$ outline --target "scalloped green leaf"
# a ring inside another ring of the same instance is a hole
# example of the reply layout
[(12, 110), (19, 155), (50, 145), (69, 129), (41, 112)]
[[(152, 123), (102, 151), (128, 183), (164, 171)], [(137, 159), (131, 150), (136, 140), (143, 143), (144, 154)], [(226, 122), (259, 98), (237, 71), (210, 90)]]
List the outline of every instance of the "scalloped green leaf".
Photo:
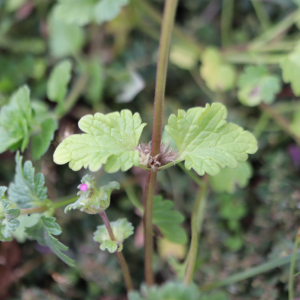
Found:
[(67, 87), (69, 82), (71, 78), (71, 73), (72, 65), (70, 60), (64, 60), (60, 62), (59, 62), (53, 69), (50, 75), (49, 79), (47, 83), (47, 95), (50, 100), (61, 104), (63, 101), (67, 93)]
[(29, 140), (30, 130), (30, 126), (32, 119), (32, 112), (30, 104), (30, 91), (27, 86), (23, 86), (16, 91), (11, 97), (8, 104), (2, 107), (0, 114), (0, 153), (1, 153), (9, 149), (12, 150), (16, 150), (19, 146), (23, 152), (27, 145)]
[(5, 193), (7, 189), (6, 187), (2, 186), (0, 186), (0, 241), (10, 241), (12, 237), (13, 232), (16, 230), (19, 225), (19, 220), (18, 222), (17, 218), (20, 214), (20, 209), (16, 207), (16, 205), (5, 199)]
[(251, 165), (247, 162), (243, 163), (239, 163), (237, 167), (233, 169), (226, 167), (220, 170), (218, 174), (214, 176), (210, 176), (209, 179), (211, 186), (215, 192), (221, 192), (234, 193), (238, 185), (241, 189), (242, 188), (246, 187), (252, 175), (252, 170)]
[(170, 241), (174, 243), (181, 244), (186, 244), (188, 240), (187, 235), (183, 228), (179, 226), (184, 220), (184, 216), (180, 213), (176, 211), (172, 210), (174, 205), (172, 201), (168, 200), (163, 200), (163, 197), (159, 196), (154, 197), (153, 210), (153, 223), (158, 226), (159, 229), (165, 238)]
[(278, 76), (269, 74), (265, 66), (250, 66), (246, 67), (243, 74), (239, 77), (238, 84), (239, 89), (238, 93), (238, 97), (241, 102), (245, 105), (249, 106), (253, 106), (257, 105), (263, 101), (268, 104), (271, 104), (275, 99), (276, 94), (280, 91), (281, 85), (280, 80)]
[(249, 132), (234, 124), (226, 122), (227, 112), (225, 106), (219, 103), (214, 103), (210, 106), (208, 103), (205, 108), (200, 107), (192, 108), (187, 111), (179, 110), (178, 116), (172, 115), (169, 117), (168, 124), (165, 128), (167, 132), (174, 140), (178, 148), (179, 157), (176, 162), (185, 160), (185, 166), (189, 171), (192, 167), (199, 175), (203, 175), (206, 171), (209, 175), (217, 175), (220, 169), (226, 166), (233, 168), (237, 167), (238, 162), (244, 162), (248, 159), (248, 154), (254, 154), (257, 150), (257, 142), (254, 136)]
[[(99, 188), (95, 187), (94, 180), (90, 175), (86, 175), (81, 180), (82, 184), (87, 185), (87, 191), (78, 191), (79, 198), (77, 201), (69, 205), (65, 209), (65, 213), (72, 209), (78, 209), (85, 212), (89, 214), (96, 214), (107, 209), (110, 204), (110, 198), (111, 194), (114, 189), (119, 189), (121, 185), (117, 182), (111, 182)], [(77, 186), (80, 188), (81, 185)]]
[(100, 249), (104, 251), (106, 249), (111, 253), (113, 253), (118, 250), (119, 252), (122, 251), (123, 247), (123, 241), (131, 235), (133, 234), (134, 230), (134, 229), (131, 223), (127, 221), (127, 219), (123, 218), (125, 219), (118, 219), (117, 221), (111, 222), (110, 223), (115, 238), (115, 242), (111, 240), (105, 225), (98, 226), (96, 231), (94, 233), (94, 241), (98, 242), (102, 245), (100, 245)]
[(105, 170), (109, 173), (113, 173), (119, 170), (125, 171), (129, 169), (133, 166), (139, 166), (139, 154), (137, 148), (142, 131), (146, 124), (141, 122), (140, 114), (136, 113), (133, 116), (130, 110), (122, 110), (120, 113), (116, 112), (105, 115), (100, 113), (94, 115), (87, 115), (80, 119), (79, 124), (80, 129), (86, 134), (75, 134), (65, 139), (57, 148), (54, 154), (54, 162), (58, 164), (64, 164), (69, 162), (69, 166), (72, 170), (77, 171), (83, 167), (88, 168), (92, 171), (96, 171), (100, 169), (103, 164), (105, 164)]
[(16, 173), (14, 179), (14, 183), (10, 183), (8, 191), (9, 199), (13, 202), (17, 204), (21, 208), (29, 208), (34, 206), (38, 206), (45, 205), (45, 201), (47, 198), (47, 188), (44, 186), (45, 182), (44, 176), (41, 172), (35, 175), (35, 170), (30, 160), (24, 163), (24, 167), (22, 167), (22, 161), (23, 157), (17, 151), (16, 158)]
[(231, 65), (223, 61), (220, 53), (217, 48), (211, 47), (207, 47), (202, 55), (202, 64), (200, 69), (200, 73), (209, 88), (213, 91), (226, 91), (232, 89), (234, 86), (236, 78), (236, 71), (233, 65)]
[(300, 86), (298, 80), (300, 76), (300, 45), (298, 45), (295, 49), (295, 50), (285, 56), (280, 63), (280, 67), (282, 68), (282, 72), (283, 80), (286, 83), (290, 83), (292, 88), (295, 95), (298, 96), (300, 95)]
[(41, 216), (39, 222), (35, 225), (26, 229), (25, 231), (27, 235), (31, 238), (36, 240), (40, 245), (47, 246), (63, 261), (70, 266), (75, 266), (75, 261), (65, 255), (62, 251), (67, 251), (68, 247), (64, 245), (51, 235), (58, 235), (62, 233), (60, 226), (54, 221), (57, 220), (53, 217), (49, 217)]

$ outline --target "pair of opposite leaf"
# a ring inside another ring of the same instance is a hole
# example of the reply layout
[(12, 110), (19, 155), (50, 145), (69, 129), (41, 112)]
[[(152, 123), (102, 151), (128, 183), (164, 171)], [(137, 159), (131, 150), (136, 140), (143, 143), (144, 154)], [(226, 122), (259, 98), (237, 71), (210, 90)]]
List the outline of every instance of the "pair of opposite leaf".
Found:
[[(178, 116), (171, 115), (165, 130), (175, 142), (177, 146), (178, 155), (175, 161), (170, 162), (168, 167), (185, 159), (185, 166), (189, 171), (192, 167), (200, 175), (204, 174), (215, 175), (219, 173), (220, 169), (225, 167), (236, 168), (239, 162), (245, 162), (250, 154), (256, 153), (257, 147), (257, 142), (254, 136), (237, 125), (226, 122), (227, 112), (225, 106), (219, 103), (213, 103), (210, 107), (208, 103), (205, 108), (199, 107), (193, 108), (186, 111), (178, 110)], [(138, 150), (139, 140), (144, 126), (138, 113), (133, 114), (127, 109), (120, 112), (116, 112), (105, 115), (100, 113), (85, 116), (79, 120), (79, 127), (85, 133), (72, 135), (64, 140), (57, 148), (54, 154), (54, 161), (58, 164), (69, 163), (69, 167), (75, 171), (88, 167), (92, 171), (98, 171), (104, 164), (106, 172), (111, 173), (120, 170), (125, 171), (134, 166), (146, 167), (141, 164), (140, 155)]]

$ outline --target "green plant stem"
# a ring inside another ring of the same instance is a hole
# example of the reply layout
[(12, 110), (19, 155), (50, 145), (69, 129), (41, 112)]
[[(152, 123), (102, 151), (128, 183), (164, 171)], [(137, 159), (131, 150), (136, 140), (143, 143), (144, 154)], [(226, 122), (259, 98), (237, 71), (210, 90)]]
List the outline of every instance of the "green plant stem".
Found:
[(185, 168), (183, 163), (181, 162), (177, 164), (192, 180), (200, 186), (204, 186), (205, 185), (199, 177), (193, 172), (189, 170), (188, 170)]
[(184, 285), (188, 285), (192, 282), (193, 278), (194, 270), (197, 256), (199, 240), (199, 236), (201, 232), (204, 218), (204, 214), (206, 205), (206, 192), (207, 188), (206, 183), (204, 186), (200, 187), (197, 193), (193, 209), (191, 221), (191, 228), (192, 232), (191, 243), (188, 257), (188, 261), (185, 274), (184, 281)]
[(271, 24), (269, 17), (266, 11), (263, 3), (259, 0), (251, 0), (253, 6), (258, 19), (260, 23), (263, 30), (267, 30), (270, 26)]
[(28, 214), (39, 213), (44, 212), (52, 208), (52, 209), (56, 209), (70, 204), (74, 202), (78, 199), (78, 196), (73, 196), (75, 197), (68, 198), (68, 199), (56, 202), (51, 205), (46, 206), (36, 207), (25, 209), (21, 209), (20, 211), (22, 212), (19, 214), (24, 215)]
[(153, 285), (154, 281), (152, 262), (153, 241), (152, 230), (153, 205), (153, 201), (155, 189), (155, 184), (156, 180), (157, 172), (153, 171), (148, 171), (147, 174), (146, 184), (144, 194), (144, 206), (145, 208), (143, 220), (144, 224), (144, 232), (145, 244), (144, 248), (145, 280), (148, 286)]
[(156, 83), (154, 105), (154, 112), (153, 129), (151, 145), (151, 155), (154, 157), (160, 153), (160, 149), (162, 130), (162, 124), (164, 103), (166, 80), (167, 70), (169, 53), (171, 37), (177, 5), (178, 0), (166, 0), (165, 3), (164, 12), (161, 31), (161, 36), (160, 40), (158, 58), (156, 79)]
[(299, 14), (299, 10), (294, 10), (296, 11), (292, 13), (286, 17), (281, 21), (267, 30), (259, 37), (251, 42), (248, 47), (248, 50), (252, 50), (259, 49), (264, 46), (268, 44), (274, 39), (278, 37), (279, 35), (283, 33), (293, 25), (300, 18)]
[[(169, 52), (172, 30), (173, 27), (178, 0), (166, 0), (165, 3), (163, 18), (162, 23), (158, 57), (156, 83), (154, 106), (154, 114), (153, 129), (151, 147), (151, 154), (153, 157), (160, 153), (161, 138), (162, 132), (162, 124), (164, 101), (166, 80), (168, 61)], [(157, 172), (156, 170), (150, 170), (147, 174), (147, 178), (144, 193), (144, 204), (145, 208), (144, 215), (144, 228), (145, 246), (144, 251), (145, 257), (144, 261), (145, 265), (145, 279), (148, 286), (151, 286), (154, 282), (152, 263), (153, 242), (152, 231), (153, 200), (154, 195)]]
[(78, 100), (80, 96), (83, 92), (85, 88), (88, 81), (88, 75), (84, 74), (77, 78), (74, 84), (65, 101), (64, 100), (64, 105), (61, 112), (57, 112), (57, 119), (60, 119), (68, 113), (73, 107)]
[(295, 239), (293, 252), (290, 265), (289, 276), (288, 288), (289, 300), (294, 300), (294, 275), (296, 259), (297, 254), (299, 246), (300, 238), (300, 228), (299, 228)]
[(271, 106), (264, 103), (260, 103), (262, 104), (259, 104), (259, 108), (270, 116), (286, 133), (295, 140), (298, 145), (300, 145), (300, 137), (293, 133), (290, 128), (290, 124), (289, 121), (274, 108)]
[(223, 47), (226, 46), (230, 45), (231, 41), (231, 29), (233, 17), (234, 1), (235, 0), (223, 0), (222, 10), (221, 21), (221, 33), (222, 45)]
[[(285, 257), (272, 260), (268, 262), (252, 268), (246, 270), (233, 275), (228, 277), (228, 278), (218, 281), (212, 284), (200, 287), (201, 292), (202, 291), (209, 291), (220, 287), (229, 285), (252, 277), (271, 270), (278, 267), (282, 266), (291, 262), (292, 256), (293, 255), (290, 255)], [(299, 260), (300, 258), (300, 253), (297, 253), (296, 256), (295, 260)]]
[[(132, 281), (131, 278), (130, 274), (129, 269), (126, 262), (122, 252), (119, 252), (117, 251), (115, 252), (122, 270), (126, 286), (128, 292), (133, 289)], [(105, 211), (102, 211), (98, 213), (101, 217), (105, 225), (111, 240), (114, 241), (116, 241), (114, 234), (110, 225), (110, 223), (106, 214)]]
[(260, 117), (258, 121), (253, 130), (253, 133), (257, 140), (259, 138), (262, 133), (265, 129), (269, 122), (270, 117), (269, 116), (267, 113), (263, 112)]

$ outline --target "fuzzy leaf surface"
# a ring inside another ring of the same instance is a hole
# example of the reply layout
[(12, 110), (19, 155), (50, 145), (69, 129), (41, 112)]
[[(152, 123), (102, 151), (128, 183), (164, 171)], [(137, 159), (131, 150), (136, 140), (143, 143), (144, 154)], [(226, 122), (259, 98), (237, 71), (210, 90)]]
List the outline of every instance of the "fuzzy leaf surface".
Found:
[(100, 113), (94, 115), (87, 115), (80, 119), (79, 124), (80, 129), (86, 134), (78, 134), (72, 135), (64, 140), (57, 148), (54, 154), (54, 162), (58, 164), (64, 164), (69, 162), (69, 166), (72, 170), (77, 171), (83, 167), (88, 168), (92, 171), (96, 171), (100, 169), (103, 164), (105, 164), (105, 170), (109, 173), (113, 173), (119, 170), (125, 171), (129, 169), (133, 166), (139, 166), (139, 154), (136, 149), (143, 129), (146, 124), (142, 124), (139, 113), (132, 114), (129, 110), (122, 110), (120, 113), (116, 112), (105, 115)]
[(166, 130), (176, 143), (179, 154), (177, 161), (185, 160), (185, 166), (189, 171), (192, 167), (200, 176), (206, 172), (210, 175), (217, 175), (220, 169), (226, 166), (233, 168), (237, 167), (238, 162), (244, 162), (248, 159), (248, 154), (254, 154), (257, 150), (257, 142), (254, 136), (249, 132), (234, 124), (226, 122), (227, 112), (225, 106), (219, 103), (214, 103), (210, 106), (208, 103), (205, 108), (199, 107), (192, 108), (187, 111), (179, 110), (178, 116), (170, 115)]
[(249, 106), (253, 106), (257, 105), (263, 101), (267, 104), (271, 104), (275, 99), (276, 94), (279, 92), (281, 87), (280, 80), (277, 76), (269, 74), (265, 66), (248, 66), (240, 77), (238, 83), (239, 90), (238, 95), (239, 100), (245, 105)]
[(123, 244), (122, 246), (123, 241), (131, 235), (132, 235), (134, 229), (131, 223), (127, 221), (127, 219), (123, 218), (125, 219), (118, 219), (117, 221), (111, 222), (110, 223), (115, 239), (115, 241), (112, 241), (107, 230), (105, 225), (98, 226), (96, 231), (94, 233), (94, 241), (98, 242), (102, 245), (100, 245), (100, 249), (104, 251), (106, 248), (110, 253), (114, 253), (116, 250), (121, 251), (123, 248)]
[(14, 183), (10, 183), (8, 191), (9, 199), (15, 203), (21, 208), (29, 208), (35, 206), (40, 206), (45, 205), (44, 202), (47, 198), (47, 189), (44, 185), (45, 181), (44, 176), (41, 172), (35, 175), (35, 170), (30, 160), (24, 163), (24, 167), (22, 167), (22, 161), (23, 157), (18, 153), (16, 155), (16, 173), (14, 179)]
[(226, 167), (220, 170), (218, 174), (214, 176), (210, 176), (209, 179), (211, 186), (215, 192), (221, 192), (234, 193), (238, 185), (241, 189), (242, 188), (246, 187), (252, 175), (252, 170), (251, 165), (247, 162), (243, 163), (239, 163), (237, 167), (234, 169)]
[(34, 160), (38, 160), (41, 156), (45, 154), (49, 147), (52, 140), (53, 140), (54, 136), (54, 132), (57, 130), (58, 126), (57, 122), (54, 119), (50, 118), (45, 120), (41, 123), (41, 132), (33, 137), (32, 140), (32, 147), (31, 152)]
[(53, 217), (49, 217), (41, 216), (40, 221), (35, 225), (26, 229), (26, 234), (31, 238), (36, 240), (40, 245), (47, 246), (63, 261), (70, 266), (75, 266), (75, 261), (65, 255), (62, 251), (67, 251), (68, 247), (64, 245), (55, 238), (54, 239), (53, 235), (58, 235), (62, 233), (60, 226), (54, 221), (57, 220)]
[(184, 220), (184, 216), (180, 213), (171, 209), (173, 209), (173, 202), (169, 200), (165, 200), (160, 196), (154, 197), (153, 210), (153, 224), (157, 225), (164, 237), (168, 240), (174, 243), (181, 244), (187, 244), (187, 235), (183, 228), (179, 226)]
[(71, 78), (71, 73), (72, 65), (70, 60), (64, 60), (57, 64), (52, 71), (49, 78), (47, 85), (47, 93), (48, 97), (50, 100), (58, 103), (62, 103), (66, 95), (67, 91), (67, 87), (69, 82)]
[(32, 113), (30, 103), (30, 91), (27, 86), (23, 86), (16, 91), (11, 97), (8, 104), (2, 107), (0, 114), (0, 153), (1, 153), (9, 149), (14, 150), (20, 147), (23, 152), (27, 145), (29, 140), (31, 119), (32, 119)]
[(13, 233), (17, 228), (19, 226), (19, 222), (17, 218), (20, 214), (20, 209), (17, 208), (15, 204), (10, 202), (5, 199), (5, 193), (7, 189), (6, 187), (2, 186), (0, 186), (0, 241), (4, 242), (5, 241), (10, 241)]

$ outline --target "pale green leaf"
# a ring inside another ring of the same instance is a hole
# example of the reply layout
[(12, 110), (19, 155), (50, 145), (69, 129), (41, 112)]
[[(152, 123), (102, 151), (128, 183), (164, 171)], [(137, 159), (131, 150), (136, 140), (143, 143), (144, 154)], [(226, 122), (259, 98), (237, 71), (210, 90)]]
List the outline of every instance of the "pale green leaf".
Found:
[(72, 65), (70, 60), (64, 60), (57, 64), (52, 71), (50, 75), (49, 79), (47, 83), (47, 92), (48, 98), (52, 101), (59, 103), (62, 103), (66, 95), (67, 91), (67, 87), (69, 82), (71, 78), (71, 73)]
[(153, 223), (158, 226), (159, 229), (165, 238), (170, 241), (174, 243), (183, 244), (187, 244), (187, 235), (183, 228), (179, 226), (184, 220), (184, 216), (178, 212), (173, 210), (173, 202), (168, 200), (164, 200), (161, 196), (154, 197), (153, 210)]
[(264, 66), (247, 66), (244, 72), (239, 78), (238, 85), (239, 89), (238, 96), (240, 101), (245, 105), (249, 106), (253, 106), (257, 105), (263, 101), (268, 104), (271, 104), (275, 99), (276, 94), (280, 91), (281, 85), (280, 80), (277, 76), (269, 74), (267, 70)]
[(234, 85), (236, 77), (236, 72), (234, 66), (227, 63), (223, 62), (221, 55), (217, 49), (212, 47), (207, 47), (202, 56), (202, 64), (200, 69), (200, 73), (209, 88), (214, 91), (226, 91), (232, 89)]
[(82, 28), (75, 24), (67, 24), (64, 20), (58, 19), (51, 13), (48, 21), (49, 35), (49, 40), (50, 50), (52, 55), (59, 58), (75, 54), (79, 52), (83, 45), (84, 41), (84, 32)]
[(287, 56), (281, 60), (280, 64), (282, 71), (283, 81), (287, 83), (291, 83), (291, 86), (295, 95), (298, 96), (300, 95), (300, 87), (299, 83), (300, 73), (300, 46), (297, 46), (294, 51), (286, 55)]
[(116, 112), (105, 115), (97, 112), (94, 116), (90, 115), (84, 116), (79, 122), (79, 127), (86, 134), (75, 134), (65, 139), (57, 148), (54, 154), (54, 161), (58, 164), (64, 164), (69, 162), (69, 166), (72, 170), (76, 171), (80, 169), (89, 167), (90, 171), (96, 171), (100, 169), (103, 164), (105, 164), (105, 170), (109, 173), (117, 172), (119, 169), (125, 171), (132, 167), (139, 165), (139, 154), (137, 148), (142, 130), (146, 124), (142, 124), (139, 113), (132, 114), (129, 110), (122, 110), (121, 113)]
[(94, 15), (95, 3), (98, 1), (92, 0), (59, 0), (58, 3), (55, 8), (55, 15), (58, 19), (62, 20), (67, 23), (71, 23), (76, 24), (82, 26), (86, 25), (93, 20)]
[(24, 243), (28, 238), (27, 233), (26, 235), (25, 231), (27, 227), (31, 227), (35, 225), (39, 222), (41, 215), (42, 214), (34, 213), (36, 214), (25, 215), (21, 215), (17, 218), (20, 223), (18, 227), (14, 233), (13, 231), (13, 238), (15, 238), (18, 242), (19, 243)]
[(57, 220), (53, 217), (49, 217), (41, 216), (40, 221), (32, 227), (26, 228), (26, 234), (31, 238), (36, 240), (40, 245), (47, 246), (63, 261), (70, 266), (74, 266), (75, 262), (70, 258), (61, 251), (67, 251), (68, 247), (59, 242), (59, 241), (51, 235), (58, 235), (62, 232), (60, 226), (54, 221)]
[(8, 191), (9, 199), (15, 203), (21, 208), (29, 208), (35, 206), (41, 206), (45, 205), (45, 201), (47, 198), (47, 189), (44, 185), (45, 182), (43, 173), (39, 173), (34, 176), (35, 170), (30, 161), (26, 161), (24, 164), (24, 167), (22, 167), (22, 161), (23, 157), (18, 153), (16, 155), (16, 173), (14, 179), (14, 183), (10, 183)]
[(195, 54), (185, 47), (177, 44), (176, 44), (171, 47), (170, 54), (170, 61), (174, 64), (180, 68), (187, 70), (192, 70), (197, 64), (199, 60), (199, 57)]
[(104, 251), (106, 249), (111, 253), (115, 252), (116, 250), (121, 251), (122, 251), (123, 245), (123, 241), (127, 238), (133, 234), (134, 229), (131, 223), (127, 221), (127, 219), (123, 218), (125, 219), (118, 219), (117, 221), (111, 222), (110, 223), (112, 230), (114, 235), (115, 241), (112, 241), (107, 230), (105, 225), (98, 226), (96, 231), (94, 233), (94, 241), (98, 242), (102, 245), (100, 245), (100, 249)]
[(238, 185), (241, 189), (242, 188), (246, 187), (252, 175), (252, 170), (251, 165), (247, 162), (243, 163), (239, 163), (237, 167), (233, 169), (226, 167), (220, 170), (218, 174), (214, 176), (210, 176), (209, 179), (211, 186), (215, 192), (223, 192), (234, 193)]
[(96, 22), (100, 24), (104, 22), (113, 20), (120, 12), (122, 7), (128, 4), (129, 0), (100, 0), (95, 7), (95, 18)]
[[(121, 188), (119, 182), (110, 182), (107, 184), (98, 188), (95, 186), (94, 179), (90, 175), (86, 175), (81, 180), (82, 184), (87, 185), (87, 190), (85, 191), (80, 190), (78, 193), (79, 197), (77, 201), (69, 205), (65, 209), (65, 213), (72, 209), (78, 209), (85, 212), (89, 214), (96, 214), (107, 209), (110, 204), (110, 196), (113, 190)], [(77, 187), (80, 188), (81, 184)]]
[(23, 86), (16, 91), (11, 97), (8, 104), (2, 107), (0, 114), (0, 143), (0, 153), (1, 153), (9, 149), (14, 150), (21, 146), (21, 151), (24, 151), (28, 143), (30, 132), (30, 125), (32, 118), (32, 113), (30, 103), (30, 91), (27, 86)]
[(50, 145), (50, 142), (53, 140), (54, 136), (54, 132), (57, 130), (58, 126), (57, 122), (54, 119), (50, 118), (45, 120), (41, 123), (41, 132), (33, 137), (32, 140), (32, 147), (31, 151), (33, 159), (36, 160), (40, 158), (41, 156), (45, 154), (48, 149)]
[(199, 107), (190, 109), (186, 112), (182, 110), (178, 110), (178, 116), (172, 115), (169, 117), (168, 126), (166, 126), (166, 130), (176, 143), (178, 148), (179, 156), (177, 162), (185, 160), (185, 166), (189, 171), (192, 167), (199, 175), (203, 175), (206, 171), (209, 175), (217, 175), (220, 169), (226, 166), (233, 168), (237, 167), (238, 162), (244, 162), (248, 159), (248, 154), (254, 154), (257, 150), (257, 142), (254, 136), (249, 132), (234, 124), (226, 122), (227, 112), (225, 106), (219, 103), (214, 103), (210, 106), (208, 103), (205, 108)]

